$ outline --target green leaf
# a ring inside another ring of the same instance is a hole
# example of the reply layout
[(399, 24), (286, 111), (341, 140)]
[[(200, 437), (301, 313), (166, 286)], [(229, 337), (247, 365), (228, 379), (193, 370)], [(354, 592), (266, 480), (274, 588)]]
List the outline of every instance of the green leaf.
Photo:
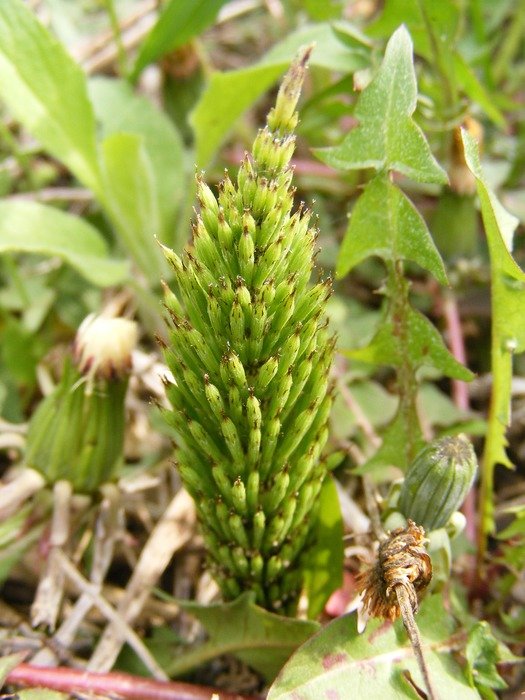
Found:
[[(393, 625), (376, 620), (370, 621), (363, 635), (357, 632), (356, 613), (336, 619), (303, 645), (290, 659), (269, 691), (267, 700), (318, 700), (325, 697), (334, 700), (381, 698), (396, 699), (421, 697), (414, 686), (424, 691), (424, 686), (411, 648), (408, 642), (400, 620)], [(454, 624), (444, 610), (442, 597), (436, 595), (424, 601), (417, 619), (422, 638), (423, 652), (435, 687), (439, 688), (440, 697), (458, 700), (479, 700), (479, 694), (469, 686), (458, 663), (454, 659), (451, 652), (458, 645), (454, 635)], [(410, 683), (406, 675), (410, 673)]]
[(189, 42), (192, 38), (198, 35), (213, 23), (218, 12), (228, 0), (172, 0), (163, 7), (160, 16), (141, 46), (131, 75), (131, 80), (136, 80), (144, 68), (162, 56)]
[(343, 72), (352, 72), (368, 65), (368, 47), (356, 39), (347, 38), (347, 42), (342, 43), (329, 24), (322, 23), (311, 26), (302, 27), (270, 50), (260, 62), (248, 68), (224, 73), (217, 72), (212, 74), (209, 84), (191, 115), (190, 120), (195, 132), (196, 146), (196, 160), (199, 168), (207, 165), (237, 118), (271, 86), (288, 66), (291, 60), (301, 46), (316, 43), (310, 59), (310, 65)]
[(422, 132), (411, 116), (415, 111), (417, 99), (417, 88), (412, 53), (412, 42), (406, 29), (402, 26), (393, 35), (386, 48), (384, 59), (376, 76), (359, 97), (355, 110), (355, 115), (359, 122), (358, 126), (351, 130), (340, 145), (332, 148), (315, 150), (318, 157), (326, 163), (341, 170), (372, 168), (378, 171), (395, 170), (414, 180), (425, 182), (444, 183), (448, 181), (445, 173), (434, 158)]
[(408, 260), (416, 263), (433, 274), (441, 284), (448, 284), (445, 267), (422, 217), (404, 194), (383, 175), (379, 175), (370, 182), (358, 200), (352, 212), (349, 225), (340, 250), (336, 271), (338, 278), (343, 276), (364, 259), (372, 255), (394, 262), (399, 259)]
[(164, 267), (163, 257), (154, 239), (160, 229), (160, 214), (154, 188), (155, 184), (152, 165), (144, 146), (142, 137), (133, 134), (115, 133), (107, 137), (102, 144), (103, 173), (105, 184), (104, 204), (122, 239), (130, 253), (152, 282), (157, 282)]
[(209, 639), (201, 646), (178, 656), (167, 669), (170, 676), (177, 676), (222, 654), (231, 653), (261, 673), (267, 679), (273, 679), (286, 660), (297, 647), (319, 629), (319, 625), (312, 621), (296, 620), (271, 613), (255, 605), (253, 593), (244, 593), (233, 602), (206, 606), (186, 601), (177, 601), (182, 607), (201, 622), (208, 633)]
[(7, 675), (17, 666), (24, 660), (26, 656), (26, 652), (20, 652), (0, 658), (0, 689), (4, 685)]
[(485, 621), (480, 621), (470, 630), (465, 654), (467, 662), (466, 672), (472, 686), (480, 688), (484, 687), (502, 690), (508, 686), (498, 673), (496, 665), (501, 659), (500, 652), (500, 644), (493, 635), (489, 624)]
[[(401, 407), (400, 407), (382, 434), (382, 444), (372, 457), (352, 472), (357, 475), (373, 473), (377, 476), (385, 467), (394, 466), (405, 472), (409, 465), (407, 446), (415, 438), (414, 453), (422, 446), (421, 433), (417, 425), (411, 428)], [(417, 432), (414, 437), (412, 434), (416, 426)], [(388, 480), (392, 481), (392, 475), (388, 474)]]
[(482, 487), (484, 496), (482, 503), (482, 526), (485, 534), (493, 530), (493, 474), (495, 465), (500, 464), (511, 467), (511, 463), (506, 453), (506, 429), (510, 422), (511, 399), (512, 360), (514, 354), (525, 351), (525, 324), (523, 320), (523, 310), (525, 306), (525, 274), (517, 264), (511, 254), (514, 233), (518, 220), (504, 209), (486, 183), (482, 171), (476, 142), (466, 131), (462, 131), (462, 136), (466, 162), (476, 179), (483, 221), (487, 239), (491, 264), (492, 339), (491, 344), (492, 391), (482, 469)]
[(338, 495), (334, 480), (329, 475), (324, 482), (319, 497), (317, 524), (314, 528), (316, 542), (314, 546), (309, 552), (304, 562), (305, 578), (305, 585), (308, 598), (308, 617), (312, 619), (322, 612), (330, 594), (342, 585), (343, 557), (343, 526)]
[(407, 306), (406, 308), (407, 320), (406, 337), (409, 341), (405, 344), (396, 331), (396, 324), (389, 309), (372, 340), (366, 347), (355, 350), (350, 350), (343, 352), (350, 358), (375, 364), (383, 364), (396, 367), (403, 366), (408, 361), (415, 367), (429, 366), (437, 369), (447, 376), (465, 381), (471, 381), (474, 376), (472, 372), (456, 360), (446, 347), (441, 336), (438, 331), (426, 317), (419, 312)]
[(13, 252), (32, 253), (59, 257), (72, 266), (89, 281), (100, 286), (110, 286), (121, 282), (128, 276), (128, 266), (127, 262), (108, 259), (107, 246), (97, 230), (82, 219), (45, 205), (27, 201), (2, 201), (0, 205), (0, 253)]
[(150, 163), (153, 180), (152, 187), (160, 217), (159, 238), (170, 245), (173, 241), (173, 231), (176, 209), (184, 190), (183, 148), (179, 135), (168, 117), (143, 96), (136, 95), (128, 84), (120, 80), (101, 77), (96, 77), (89, 81), (89, 92), (95, 112), (96, 120), (101, 124), (103, 137), (121, 132), (133, 134), (142, 137), (144, 149)]
[(4, 0), (0, 4), (0, 96), (13, 114), (42, 144), (54, 156), (63, 162), (78, 178), (95, 192), (101, 191), (95, 137), (95, 124), (92, 109), (87, 96), (85, 76), (82, 71), (56, 39), (50, 35), (26, 4), (18, 0)]

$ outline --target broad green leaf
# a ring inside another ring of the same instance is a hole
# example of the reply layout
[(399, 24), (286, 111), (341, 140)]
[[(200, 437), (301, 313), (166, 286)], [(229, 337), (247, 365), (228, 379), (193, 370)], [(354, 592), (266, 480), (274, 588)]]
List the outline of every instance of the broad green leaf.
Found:
[(465, 381), (472, 381), (473, 373), (455, 359), (447, 349), (439, 332), (426, 317), (417, 311), (408, 306), (406, 307), (407, 325), (406, 330), (402, 338), (397, 330), (391, 311), (386, 314), (370, 344), (363, 348), (344, 351), (347, 356), (354, 359), (375, 364), (382, 364), (398, 367), (403, 365), (408, 360), (413, 367), (429, 366), (434, 367), (449, 377)]
[(297, 647), (319, 629), (319, 625), (312, 621), (297, 620), (271, 613), (255, 605), (253, 593), (244, 593), (233, 602), (204, 606), (192, 602), (178, 601), (184, 609), (199, 620), (208, 633), (209, 640), (195, 649), (179, 654), (167, 670), (170, 676), (177, 676), (222, 654), (231, 653), (260, 672), (268, 680), (273, 679), (286, 660)]
[(130, 79), (135, 80), (146, 66), (166, 54), (187, 43), (214, 22), (217, 12), (228, 0), (171, 0), (164, 5), (157, 21), (144, 41), (141, 46)]
[(162, 255), (155, 239), (160, 230), (160, 215), (154, 188), (155, 184), (151, 162), (145, 149), (142, 137), (132, 134), (116, 133), (108, 136), (102, 143), (102, 160), (105, 185), (104, 204), (124, 243), (135, 260), (152, 282), (157, 282), (164, 267)]
[(13, 114), (42, 144), (54, 156), (66, 164), (79, 180), (96, 192), (100, 192), (100, 182), (95, 137), (95, 124), (92, 109), (87, 96), (85, 76), (82, 71), (56, 39), (50, 35), (26, 4), (18, 0), (3, 0), (0, 4), (0, 98), (6, 103)]
[(336, 271), (337, 277), (342, 277), (361, 261), (373, 254), (393, 262), (400, 259), (409, 260), (416, 263), (433, 274), (445, 286), (448, 282), (444, 265), (423, 219), (409, 200), (385, 175), (379, 175), (370, 182), (358, 200), (352, 212), (349, 225), (339, 253)]
[(305, 571), (305, 585), (308, 598), (308, 617), (313, 619), (323, 611), (324, 606), (332, 592), (342, 585), (343, 555), (343, 527), (337, 490), (333, 480), (329, 475), (325, 480), (319, 496), (317, 523), (314, 530), (316, 537), (316, 542), (313, 548), (308, 552), (304, 563)]
[(173, 228), (176, 209), (184, 190), (183, 147), (179, 136), (171, 121), (148, 100), (142, 96), (135, 94), (129, 85), (123, 81), (109, 78), (95, 77), (89, 83), (89, 93), (95, 112), (95, 116), (101, 127), (103, 137), (121, 132), (142, 136), (144, 149), (150, 162), (153, 179), (153, 192), (160, 215), (160, 223), (159, 238), (170, 245), (173, 241)]
[(100, 286), (108, 286), (120, 283), (128, 276), (128, 262), (109, 259), (107, 247), (99, 232), (84, 220), (49, 206), (34, 202), (24, 201), (1, 201), (0, 206), (0, 253), (24, 252), (59, 257), (72, 266), (89, 281)]
[[(422, 697), (414, 686), (424, 691), (424, 686), (412, 651), (400, 620), (393, 625), (375, 620), (369, 622), (366, 630), (362, 635), (357, 632), (356, 613), (336, 619), (303, 645), (290, 659), (270, 689), (267, 700), (319, 700), (324, 697), (333, 700), (384, 698), (389, 700)], [(423, 652), (435, 687), (439, 689), (439, 698), (459, 700), (479, 700), (479, 695), (468, 683), (459, 664), (455, 660), (450, 650), (458, 648), (453, 620), (445, 613), (442, 597), (436, 595), (424, 601), (417, 619), (422, 638)], [(410, 674), (411, 684), (405, 677)]]
[(315, 43), (309, 65), (342, 72), (352, 72), (368, 65), (368, 47), (362, 42), (348, 38), (348, 43), (343, 44), (338, 38), (329, 24), (322, 23), (301, 28), (289, 36), (282, 42), (271, 49), (260, 62), (248, 68), (224, 73), (217, 72), (212, 74), (209, 84), (191, 115), (190, 120), (195, 132), (196, 146), (196, 160), (199, 167), (206, 167), (237, 118), (271, 86), (287, 67), (299, 48), (304, 45)]
[(378, 72), (372, 81), (363, 91), (356, 104), (355, 115), (359, 122), (358, 126), (351, 130), (342, 143), (335, 147), (326, 149), (318, 149), (314, 152), (326, 163), (341, 170), (372, 168), (378, 171), (389, 170), (397, 171), (412, 179), (425, 182), (447, 183), (447, 176), (434, 158), (421, 130), (412, 118), (416, 107), (417, 89), (412, 53), (412, 42), (406, 29), (402, 26), (393, 35), (386, 48), (384, 59)]
[(462, 136), (466, 162), (476, 179), (483, 221), (489, 249), (491, 268), (492, 337), (491, 344), (492, 392), (482, 470), (482, 481), (484, 497), (482, 505), (483, 532), (488, 533), (493, 529), (493, 472), (496, 464), (513, 467), (506, 453), (506, 430), (510, 422), (511, 410), (512, 354), (524, 352), (525, 348), (525, 324), (523, 311), (525, 307), (525, 274), (517, 264), (511, 254), (514, 232), (518, 220), (505, 210), (487, 185), (482, 171), (476, 141), (464, 130)]
[(10, 671), (18, 665), (24, 660), (26, 656), (26, 652), (20, 652), (5, 656), (0, 658), (0, 688), (2, 688), (4, 684), (6, 678)]

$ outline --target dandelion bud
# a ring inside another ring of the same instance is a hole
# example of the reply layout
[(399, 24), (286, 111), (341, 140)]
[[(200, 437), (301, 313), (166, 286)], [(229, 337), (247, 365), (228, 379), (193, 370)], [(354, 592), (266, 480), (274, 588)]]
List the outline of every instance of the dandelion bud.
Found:
[(137, 343), (138, 336), (137, 327), (133, 321), (123, 318), (106, 317), (102, 315), (90, 314), (84, 320), (78, 330), (74, 345), (74, 360), (79, 371), (90, 378), (103, 379), (120, 378), (128, 374), (131, 368), (131, 355)]
[(477, 460), (472, 445), (464, 435), (453, 437), (447, 437), (434, 441), (420, 452), (408, 469), (400, 494), (399, 508), (404, 515), (429, 531), (445, 526), (450, 518), (461, 506), (474, 480), (477, 469)]
[(61, 380), (52, 393), (44, 398), (33, 415), (29, 425), (25, 458), (26, 464), (41, 473), (49, 484), (62, 480), (69, 480), (77, 493), (91, 493), (107, 481), (115, 478), (122, 461), (125, 421), (124, 405), (127, 386), (127, 376), (131, 363), (131, 354), (137, 339), (136, 323), (125, 319), (91, 315), (86, 318), (78, 330), (74, 346), (74, 364), (66, 360)]

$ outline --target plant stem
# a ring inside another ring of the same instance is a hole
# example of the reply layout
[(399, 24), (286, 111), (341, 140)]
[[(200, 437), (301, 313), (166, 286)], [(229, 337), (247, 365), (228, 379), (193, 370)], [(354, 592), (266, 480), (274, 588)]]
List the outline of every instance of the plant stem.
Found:
[(128, 73), (127, 66), (127, 57), (123, 42), (121, 29), (115, 7), (114, 0), (103, 0), (109, 17), (117, 52), (117, 55), (119, 67), (119, 71), (122, 77), (126, 77)]
[(414, 616), (408, 593), (403, 584), (398, 584), (395, 588), (396, 594), (404, 625), (410, 640), (416, 659), (419, 669), (423, 678), (429, 700), (438, 700), (438, 697), (434, 691), (429, 672), (423, 654), (421, 637)]
[(405, 452), (407, 465), (415, 458), (420, 432), (420, 427), (416, 401), (418, 388), (418, 384), (415, 374), (416, 369), (412, 364), (410, 358), (410, 334), (408, 326), (409, 301), (408, 297), (409, 285), (404, 275), (404, 269), (402, 260), (396, 260), (390, 267), (390, 278), (388, 284), (391, 293), (390, 300), (392, 305), (393, 333), (397, 337), (401, 351), (402, 363), (396, 368), (399, 400), (398, 412), (402, 417), (405, 428), (406, 438)]
[(521, 0), (518, 8), (513, 8), (511, 18), (510, 28), (505, 33), (503, 39), (494, 58), (492, 74), (496, 83), (501, 82), (508, 72), (512, 61), (522, 45), (522, 41), (525, 30), (525, 1)]
[[(17, 686), (46, 688), (68, 693), (93, 693), (108, 697), (118, 697), (128, 700), (210, 700), (214, 692), (213, 688), (178, 682), (164, 682), (123, 673), (90, 673), (80, 669), (62, 668), (47, 668), (21, 663), (7, 675), (6, 682)], [(220, 700), (256, 700), (256, 698), (227, 693), (220, 690)]]

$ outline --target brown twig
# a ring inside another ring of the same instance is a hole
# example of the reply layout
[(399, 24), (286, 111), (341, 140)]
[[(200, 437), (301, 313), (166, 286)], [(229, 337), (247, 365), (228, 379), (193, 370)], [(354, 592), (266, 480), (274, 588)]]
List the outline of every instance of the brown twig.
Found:
[(22, 663), (10, 672), (7, 677), (6, 682), (17, 686), (45, 688), (69, 693), (86, 692), (93, 694), (100, 694), (105, 697), (120, 698), (127, 700), (211, 700), (215, 691), (221, 700), (257, 700), (254, 696), (250, 697), (218, 691), (208, 687), (178, 682), (164, 682), (123, 673), (90, 673), (83, 670), (58, 667), (54, 668), (40, 667)]

